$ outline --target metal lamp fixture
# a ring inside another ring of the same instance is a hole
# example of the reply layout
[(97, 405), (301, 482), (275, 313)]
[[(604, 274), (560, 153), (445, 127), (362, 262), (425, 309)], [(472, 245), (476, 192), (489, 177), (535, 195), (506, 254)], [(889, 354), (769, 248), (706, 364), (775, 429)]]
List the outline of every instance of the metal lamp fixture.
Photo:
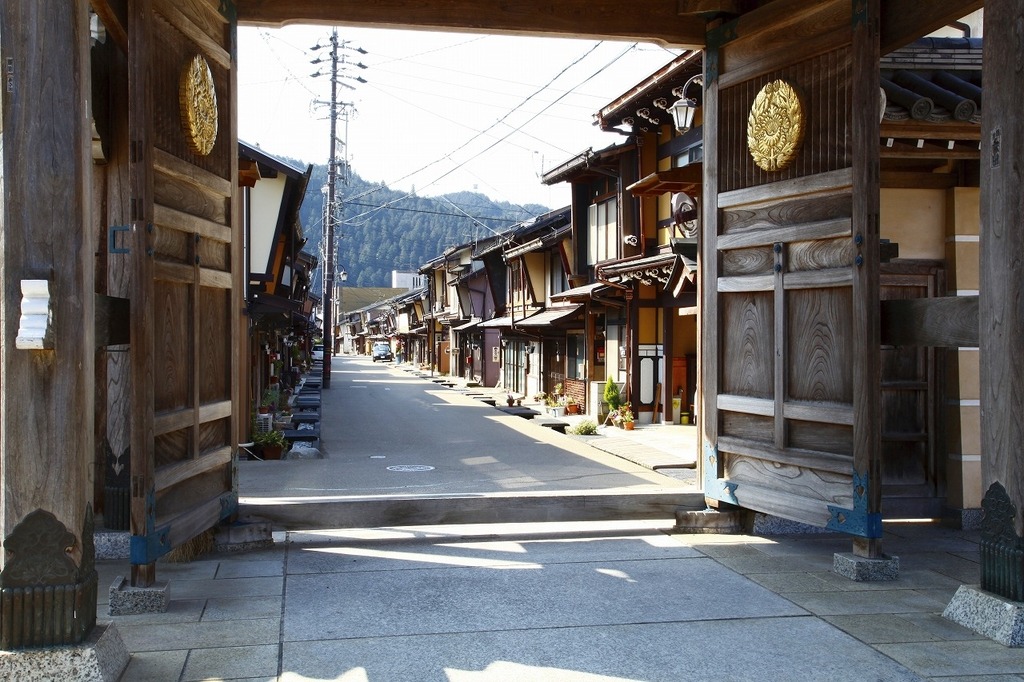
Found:
[(684, 133), (691, 129), (695, 112), (698, 106), (696, 98), (687, 98), (686, 93), (690, 86), (696, 82), (703, 88), (703, 78), (702, 74), (696, 74), (689, 79), (682, 87), (672, 92), (680, 98), (667, 109), (672, 114), (677, 132)]

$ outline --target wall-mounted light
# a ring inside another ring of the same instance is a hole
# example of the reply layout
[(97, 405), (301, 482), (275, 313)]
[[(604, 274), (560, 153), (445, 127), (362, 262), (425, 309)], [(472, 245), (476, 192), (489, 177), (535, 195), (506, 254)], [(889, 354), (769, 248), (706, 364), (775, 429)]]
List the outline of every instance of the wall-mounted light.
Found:
[(698, 83), (703, 89), (703, 78), (702, 74), (697, 74), (692, 77), (680, 88), (673, 90), (673, 94), (677, 95), (679, 99), (667, 109), (672, 114), (677, 131), (681, 133), (687, 132), (692, 126), (695, 112), (698, 106), (697, 99), (685, 96), (691, 84)]

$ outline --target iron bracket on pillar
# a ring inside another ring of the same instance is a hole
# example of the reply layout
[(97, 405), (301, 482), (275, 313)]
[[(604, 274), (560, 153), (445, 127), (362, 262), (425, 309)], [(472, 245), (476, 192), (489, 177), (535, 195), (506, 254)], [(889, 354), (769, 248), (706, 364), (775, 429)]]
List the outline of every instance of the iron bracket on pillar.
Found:
[(717, 447), (706, 442), (703, 447), (704, 485), (704, 496), (737, 506), (740, 506), (735, 495), (737, 484), (718, 477), (718, 454)]
[(854, 469), (853, 474), (853, 509), (848, 509), (828, 504), (830, 519), (826, 525), (827, 529), (865, 538), (882, 538), (882, 514), (868, 511), (868, 494), (869, 486), (867, 473), (860, 474)]

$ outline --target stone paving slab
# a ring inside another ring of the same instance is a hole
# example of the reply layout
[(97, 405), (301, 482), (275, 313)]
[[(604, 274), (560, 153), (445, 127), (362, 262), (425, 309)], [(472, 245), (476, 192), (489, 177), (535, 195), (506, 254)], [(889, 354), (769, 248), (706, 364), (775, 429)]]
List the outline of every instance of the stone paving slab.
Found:
[(283, 648), (283, 681), (312, 679), (470, 682), (528, 680), (588, 682), (644, 680), (650, 682), (678, 682), (682, 680), (728, 680), (732, 682), (761, 682), (765, 680), (855, 682), (866, 680), (905, 682), (919, 679), (913, 673), (827, 624), (809, 617), (774, 618), (740, 620), (604, 625), (534, 629), (504, 629), (475, 632), (286, 643)]
[[(614, 624), (803, 615), (805, 611), (706, 558), (642, 560), (596, 560), (569, 564), (533, 562), (528, 553), (517, 566), (458, 567), (462, 551), (452, 551), (452, 564), (429, 569), (311, 574), (288, 577), (284, 640), (340, 639), (516, 629), (550, 628)], [(313, 608), (322, 616), (316, 620), (307, 618)], [(407, 561), (406, 550), (394, 560)]]

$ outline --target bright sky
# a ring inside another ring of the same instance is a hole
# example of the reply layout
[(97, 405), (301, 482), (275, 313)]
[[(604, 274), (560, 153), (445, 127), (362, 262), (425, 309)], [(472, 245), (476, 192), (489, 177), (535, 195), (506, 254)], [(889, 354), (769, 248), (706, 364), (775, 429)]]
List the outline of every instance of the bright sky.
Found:
[[(355, 89), (339, 88), (339, 100), (355, 105), (349, 123), (339, 122), (338, 137), (347, 141), (348, 158), (355, 172), (367, 181), (384, 183), (397, 190), (429, 196), (473, 189), (498, 201), (543, 204), (553, 208), (569, 204), (569, 189), (565, 182), (550, 188), (540, 184), (539, 175), (591, 147), (597, 150), (621, 141), (620, 135), (602, 132), (593, 125), (593, 114), (679, 54), (655, 45), (596, 41), (351, 28), (341, 27), (338, 36), (352, 48), (341, 53), (351, 62), (346, 73), (368, 81), (341, 80)], [(316, 56), (329, 57), (330, 27), (301, 26), (274, 30), (239, 28), (239, 138), (272, 154), (297, 158), (308, 163), (325, 163), (329, 156), (329, 125), (326, 103), (330, 98), (329, 76), (311, 77), (318, 69), (329, 75), (330, 63), (309, 64)], [(313, 52), (313, 45), (329, 46)]]

